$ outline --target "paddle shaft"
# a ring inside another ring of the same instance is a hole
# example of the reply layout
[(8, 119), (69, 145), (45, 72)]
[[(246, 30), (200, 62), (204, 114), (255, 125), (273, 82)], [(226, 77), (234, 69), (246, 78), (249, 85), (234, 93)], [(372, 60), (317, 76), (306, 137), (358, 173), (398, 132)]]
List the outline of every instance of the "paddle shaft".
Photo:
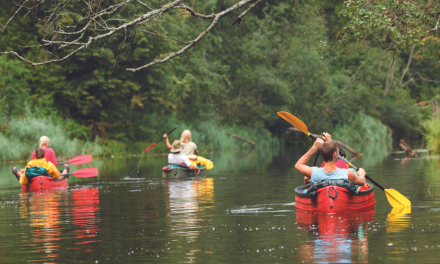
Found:
[[(163, 136), (161, 139), (154, 143), (146, 149), (143, 151), (146, 152), (152, 148), (161, 141), (163, 140)], [(168, 131), (167, 135), (171, 134), (174, 130), (178, 128), (180, 126), (177, 126), (169, 132)]]
[[(347, 160), (342, 157), (343, 156), (338, 155), (339, 160), (340, 159), (352, 168), (357, 171), (358, 171), (358, 168), (352, 164)], [(374, 184), (383, 191), (385, 190), (384, 187), (383, 187), (372, 179), (367, 175), (365, 175), (365, 179), (366, 178)], [(316, 141), (316, 137), (311, 134), (310, 133), (309, 137)], [(315, 162), (316, 164), (316, 161)]]

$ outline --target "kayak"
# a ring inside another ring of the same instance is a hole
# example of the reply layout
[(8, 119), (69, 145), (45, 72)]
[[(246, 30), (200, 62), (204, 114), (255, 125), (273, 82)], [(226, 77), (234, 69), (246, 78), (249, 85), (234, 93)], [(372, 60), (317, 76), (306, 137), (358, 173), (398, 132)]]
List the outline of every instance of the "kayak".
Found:
[(31, 178), (26, 185), (22, 185), (21, 188), (23, 192), (33, 192), (50, 190), (54, 189), (67, 188), (68, 186), (68, 178), (58, 179), (53, 179), (52, 177), (44, 176), (38, 176)]
[(322, 187), (314, 188), (313, 192), (310, 184), (301, 186), (295, 189), (295, 206), (297, 210), (309, 213), (322, 214), (339, 214), (353, 212), (367, 211), (375, 207), (376, 202), (373, 190), (373, 185), (367, 184), (358, 188), (351, 182), (344, 180), (340, 180), (336, 181), (328, 181), (319, 183)]
[[(194, 171), (192, 171), (188, 168), (180, 166), (174, 165), (169, 165), (167, 166), (162, 168), (162, 176), (168, 178), (182, 178), (195, 177), (196, 175)], [(198, 175), (196, 176), (204, 176), (206, 173), (206, 167), (202, 166)]]
[(188, 157), (193, 165), (199, 165), (197, 166), (203, 165), (207, 170), (211, 170), (214, 166), (214, 165), (212, 161), (201, 156), (192, 155), (188, 155)]

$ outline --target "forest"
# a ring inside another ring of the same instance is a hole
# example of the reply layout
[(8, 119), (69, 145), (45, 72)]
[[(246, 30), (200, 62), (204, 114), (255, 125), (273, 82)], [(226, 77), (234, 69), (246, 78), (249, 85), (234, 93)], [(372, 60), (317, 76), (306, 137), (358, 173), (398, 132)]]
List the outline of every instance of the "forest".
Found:
[[(0, 160), (26, 160), (42, 134), (47, 134), (55, 151), (66, 157), (88, 152), (97, 155), (120, 155), (138, 153), (177, 125), (193, 132), (193, 138), (204, 151), (244, 147), (248, 144), (230, 137), (222, 131), (227, 131), (256, 142), (257, 146), (267, 147), (273, 145), (298, 143), (301, 139), (285, 135), (289, 124), (277, 116), (277, 111), (288, 111), (307, 123), (309, 130), (318, 133), (328, 131), (346, 142), (365, 141), (381, 141), (391, 137), (396, 141), (402, 139), (438, 151), (440, 147), (440, 126), (437, 102), (440, 89), (440, 40), (435, 29), (427, 35), (411, 17), (423, 17), (424, 24), (437, 28), (438, 5), (421, 14), (417, 9), (407, 7), (410, 2), (382, 1), (383, 5), (374, 8), (400, 10), (408, 17), (402, 28), (414, 27), (404, 34), (393, 29), (391, 33), (379, 32), (383, 17), (361, 5), (364, 1), (353, 2), (349, 1), (261, 1), (236, 25), (230, 25), (245, 9), (234, 11), (223, 19), (196, 45), (184, 53), (169, 60), (134, 72), (126, 70), (163, 58), (185, 46), (180, 40), (188, 41), (197, 37), (210, 22), (172, 10), (151, 22), (137, 27), (138, 33), (117, 32), (111, 37), (96, 43), (60, 62), (34, 66), (8, 52), (13, 51), (32, 61), (46, 60), (46, 56), (62, 56), (72, 51), (61, 49), (59, 45), (48, 45), (51, 52), (41, 47), (31, 47), (42, 43), (46, 28), (37, 18), (63, 1), (47, 1), (34, 10), (18, 9), (12, 0), (0, 1)], [(193, 1), (192, 8), (204, 14), (218, 13), (239, 1)], [(140, 1), (128, 6), (116, 16), (119, 20), (143, 7)], [(366, 20), (366, 27), (353, 24), (359, 14)], [(148, 5), (154, 8), (162, 6), (164, 2), (153, 0)], [(105, 6), (123, 1), (105, 1)], [(74, 18), (65, 15), (66, 24)], [(177, 130), (173, 136), (177, 139), (181, 130)]]

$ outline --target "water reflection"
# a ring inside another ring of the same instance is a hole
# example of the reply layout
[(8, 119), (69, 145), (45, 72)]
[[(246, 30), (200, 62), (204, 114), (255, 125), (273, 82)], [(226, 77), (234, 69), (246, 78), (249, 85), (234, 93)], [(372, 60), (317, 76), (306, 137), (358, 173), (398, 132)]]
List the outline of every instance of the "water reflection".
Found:
[(168, 207), (169, 212), (168, 216), (171, 217), (171, 235), (176, 236), (185, 237), (188, 242), (195, 242), (200, 232), (200, 227), (198, 224), (199, 221), (204, 221), (207, 217), (211, 217), (209, 210), (214, 208), (214, 179), (210, 178), (176, 181), (166, 181), (164, 185), (169, 198), (167, 207)]
[(31, 260), (31, 262), (53, 262), (58, 256), (57, 252), (60, 246), (59, 242), (61, 238), (61, 233), (60, 226), (61, 222), (60, 217), (62, 213), (61, 210), (61, 205), (67, 198), (67, 190), (57, 190), (57, 191), (34, 193), (22, 193), (20, 196), (20, 200), (21, 206), (19, 210), (20, 218), (24, 219), (34, 229), (29, 233), (23, 234), (26, 239), (24, 242), (32, 246), (33, 250), (30, 251), (34, 253), (39, 252), (46, 254), (38, 254), (41, 258)]
[[(100, 220), (99, 215), (99, 190), (95, 188), (77, 188), (72, 190), (71, 199), (72, 197), (72, 223), (75, 228), (74, 232), (75, 236), (75, 245), (86, 245), (84, 251), (91, 251), (91, 247), (90, 243), (99, 242), (97, 233), (100, 229), (99, 230), (98, 224)], [(75, 249), (79, 249), (82, 247), (78, 247)]]
[(25, 224), (33, 228), (30, 231), (23, 234), (25, 244), (31, 245), (32, 249), (29, 253), (37, 253), (38, 259), (31, 259), (30, 262), (56, 263), (59, 253), (61, 240), (69, 238), (62, 234), (66, 230), (73, 229), (72, 233), (73, 239), (75, 245), (74, 249), (84, 249), (84, 251), (91, 251), (91, 243), (98, 242), (97, 238), (99, 229), (98, 225), (99, 221), (99, 191), (95, 188), (78, 188), (71, 191), (71, 201), (69, 201), (69, 193), (67, 189), (32, 193), (20, 193), (20, 201), (19, 214), (20, 218), (25, 220)]
[(375, 208), (369, 211), (349, 214), (333, 215), (325, 215), (309, 214), (301, 212), (296, 212), (297, 222), (301, 229), (308, 231), (310, 239), (302, 243), (299, 248), (300, 258), (304, 263), (368, 263), (368, 238), (367, 233), (370, 222), (374, 220), (375, 216)]
[(402, 255), (401, 247), (396, 246), (401, 242), (401, 232), (405, 229), (411, 227), (411, 207), (407, 207), (403, 208), (393, 208), (387, 218), (386, 232), (387, 234), (387, 242), (388, 246), (394, 246), (392, 251), (388, 252), (392, 255), (387, 259), (393, 260), (397, 260), (402, 261), (405, 259)]

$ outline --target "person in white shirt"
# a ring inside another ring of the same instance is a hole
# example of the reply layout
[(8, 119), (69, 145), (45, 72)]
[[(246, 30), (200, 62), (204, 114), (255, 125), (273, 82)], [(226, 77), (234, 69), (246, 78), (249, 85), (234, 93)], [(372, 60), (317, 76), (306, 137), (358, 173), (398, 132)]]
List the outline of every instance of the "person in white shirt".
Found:
[(171, 152), (168, 156), (168, 163), (171, 165), (181, 165), (183, 164), (191, 170), (195, 171), (197, 175), (200, 171), (200, 169), (196, 166), (192, 164), (187, 155), (182, 154), (181, 151), (183, 150), (183, 146), (179, 140), (175, 140), (172, 145)]
[[(180, 141), (183, 148), (181, 152), (181, 154), (188, 155), (198, 155), (197, 145), (193, 142), (192, 143), (191, 132), (188, 130), (184, 130), (182, 133)], [(169, 142), (168, 135), (166, 134), (165, 133), (163, 137), (166, 139), (167, 148), (172, 150), (172, 146)]]

